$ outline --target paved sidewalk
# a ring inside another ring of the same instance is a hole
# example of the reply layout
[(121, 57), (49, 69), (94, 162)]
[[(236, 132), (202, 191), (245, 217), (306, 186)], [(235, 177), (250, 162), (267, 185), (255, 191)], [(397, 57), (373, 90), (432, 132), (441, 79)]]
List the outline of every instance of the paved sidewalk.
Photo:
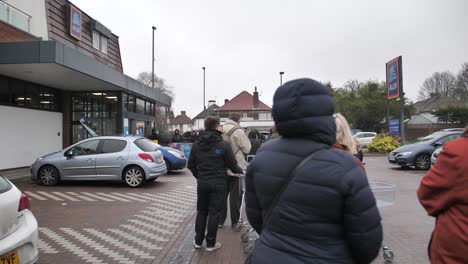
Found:
[(10, 180), (18, 180), (29, 179), (31, 175), (29, 166), (24, 168), (21, 168), (9, 170), (2, 170), (0, 171), (0, 175)]

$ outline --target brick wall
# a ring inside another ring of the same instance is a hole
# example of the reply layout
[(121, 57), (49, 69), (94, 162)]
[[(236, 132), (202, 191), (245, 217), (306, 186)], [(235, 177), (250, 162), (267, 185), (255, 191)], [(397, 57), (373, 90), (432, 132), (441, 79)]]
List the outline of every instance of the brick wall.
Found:
[(38, 38), (28, 33), (14, 27), (2, 21), (0, 21), (0, 42), (10, 42), (27, 41), (31, 41), (38, 40)]

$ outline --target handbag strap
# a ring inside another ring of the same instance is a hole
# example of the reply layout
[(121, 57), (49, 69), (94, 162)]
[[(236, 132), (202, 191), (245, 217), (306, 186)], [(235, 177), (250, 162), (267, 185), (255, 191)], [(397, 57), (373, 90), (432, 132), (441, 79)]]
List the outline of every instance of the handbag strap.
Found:
[(273, 212), (275, 208), (279, 202), (282, 196), (282, 195), (289, 185), (293, 178), (295, 178), (305, 164), (309, 161), (317, 154), (322, 150), (327, 149), (330, 147), (326, 145), (324, 146), (319, 147), (310, 154), (305, 158), (294, 168), (293, 172), (289, 174), (289, 176), (281, 187), (281, 188), (278, 192), (273, 201), (266, 212), (262, 226), (262, 229), (265, 229), (269, 222)]

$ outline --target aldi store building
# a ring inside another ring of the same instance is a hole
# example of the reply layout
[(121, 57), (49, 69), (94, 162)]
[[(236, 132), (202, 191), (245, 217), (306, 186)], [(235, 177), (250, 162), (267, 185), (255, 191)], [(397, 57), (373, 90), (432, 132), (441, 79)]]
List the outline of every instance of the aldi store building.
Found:
[[(171, 99), (157, 90), (142, 84), (123, 73), (118, 37), (103, 25), (66, 0), (38, 0), (32, 1), (10, 0), (6, 2), (0, 2), (0, 125), (0, 170), (29, 166), (37, 157), (63, 148), (90, 136), (82, 125), (85, 122), (100, 135), (125, 134), (135, 134), (148, 135), (155, 126), (157, 108), (161, 107), (165, 108), (170, 107)], [(15, 16), (2, 16), (2, 8)]]

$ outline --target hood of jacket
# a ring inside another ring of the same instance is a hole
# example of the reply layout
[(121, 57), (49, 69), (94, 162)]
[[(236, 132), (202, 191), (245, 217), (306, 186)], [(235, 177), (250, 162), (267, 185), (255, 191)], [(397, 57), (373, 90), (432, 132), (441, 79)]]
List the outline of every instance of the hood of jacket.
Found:
[(210, 149), (213, 146), (219, 142), (223, 140), (222, 137), (222, 133), (218, 131), (206, 130), (208, 131), (204, 131), (200, 132), (199, 141), (199, 145), (201, 149), (205, 151)]
[(327, 88), (317, 81), (305, 78), (289, 81), (277, 89), (274, 96), (272, 113), (275, 124), (280, 135), (286, 138), (303, 138), (330, 145), (334, 144), (336, 140), (336, 126), (334, 117), (335, 107), (334, 101)]

